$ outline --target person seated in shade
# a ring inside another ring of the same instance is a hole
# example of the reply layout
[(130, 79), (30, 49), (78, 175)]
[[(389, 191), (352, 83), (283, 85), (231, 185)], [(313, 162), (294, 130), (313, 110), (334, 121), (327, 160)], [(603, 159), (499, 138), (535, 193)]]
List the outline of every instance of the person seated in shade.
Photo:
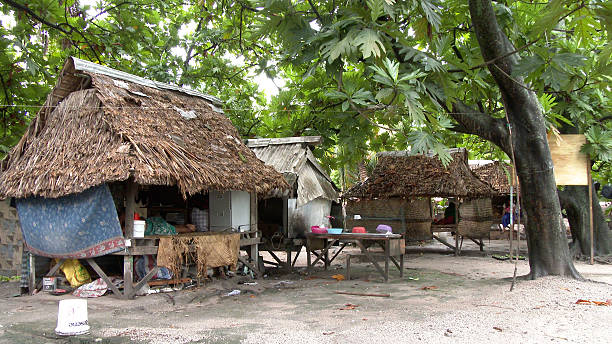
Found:
[(433, 224), (440, 225), (451, 224), (455, 224), (456, 212), (456, 206), (454, 202), (450, 202), (444, 212), (444, 216), (442, 219), (436, 220), (433, 221)]

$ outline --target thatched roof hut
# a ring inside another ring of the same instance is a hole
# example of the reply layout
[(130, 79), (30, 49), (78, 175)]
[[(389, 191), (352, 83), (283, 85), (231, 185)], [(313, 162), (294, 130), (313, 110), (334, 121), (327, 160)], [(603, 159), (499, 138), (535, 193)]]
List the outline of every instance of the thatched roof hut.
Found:
[(501, 195), (509, 195), (510, 193), (509, 175), (513, 174), (512, 173), (512, 168), (510, 165), (497, 161), (496, 161), (480, 166), (472, 167), (472, 171), (482, 180), (490, 184), (497, 193)]
[(355, 185), (344, 194), (344, 198), (375, 199), (402, 198), (409, 199), (421, 197), (457, 197), (469, 199), (488, 197), (496, 193), (489, 185), (479, 179), (468, 167), (468, 155), (466, 149), (452, 149), (450, 153), (453, 159), (448, 166), (444, 167), (438, 157), (431, 155), (412, 155), (407, 151), (384, 152), (378, 153), (378, 161), (372, 176), (365, 181)]
[(281, 174), (257, 159), (254, 153), (243, 144), (236, 129), (218, 107), (221, 103), (218, 99), (195, 91), (149, 80), (72, 57), (67, 60), (54, 89), (20, 141), (3, 162), (0, 178), (0, 196), (22, 198), (37, 196), (52, 198), (80, 192), (98, 184), (126, 180), (131, 177), (140, 185), (176, 185), (184, 196), (207, 190), (236, 190), (265, 193), (272, 189), (288, 187)]

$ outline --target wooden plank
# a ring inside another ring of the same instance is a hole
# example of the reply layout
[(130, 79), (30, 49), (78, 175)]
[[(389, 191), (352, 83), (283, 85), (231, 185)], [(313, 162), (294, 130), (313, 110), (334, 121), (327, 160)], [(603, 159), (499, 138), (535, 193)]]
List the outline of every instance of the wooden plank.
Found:
[(445, 240), (435, 235), (433, 235), (434, 240), (435, 239), (446, 246), (454, 250), (455, 250), (455, 246), (453, 246), (450, 244)]
[(133, 256), (124, 256), (124, 275), (123, 273), (124, 281), (124, 292), (123, 297), (125, 298), (129, 298), (132, 293), (133, 285)]
[[(257, 230), (258, 216), (257, 192), (250, 192), (250, 224), (249, 231), (254, 232), (251, 238), (257, 238), (258, 236)], [(258, 246), (259, 242), (250, 245), (250, 258), (254, 263), (253, 270), (258, 274), (260, 273), (258, 264), (259, 260), (259, 248)]]
[[(127, 180), (126, 190), (126, 200), (125, 223), (125, 237), (128, 239), (133, 239), (134, 229), (135, 198), (137, 193), (138, 185), (134, 182), (133, 177)], [(126, 256), (124, 258), (124, 269), (123, 273), (124, 285), (124, 291), (123, 298), (130, 298), (132, 293), (133, 285), (133, 256)]]
[(28, 287), (30, 295), (34, 295), (35, 289), (35, 285), (36, 281), (35, 276), (35, 258), (33, 253), (29, 252), (28, 251), (29, 266)]
[(160, 280), (151, 281), (147, 281), (147, 284), (150, 286), (171, 285), (169, 284), (181, 284), (193, 282), (191, 278), (180, 278), (180, 279)]
[(331, 258), (330, 263), (333, 262), (333, 261), (347, 245), (346, 241), (344, 244), (343, 242), (339, 250), (335, 253), (333, 257)]
[(241, 247), (245, 246), (249, 246), (256, 245), (260, 243), (261, 243), (261, 238), (249, 238), (245, 239), (240, 239), (240, 245)]
[(127, 299), (135, 297), (138, 292), (144, 285), (146, 283), (159, 271), (159, 267), (155, 266), (136, 284), (132, 290), (130, 295), (127, 295)]
[[(356, 242), (357, 244), (360, 248), (362, 252), (366, 257), (375, 267), (378, 272), (385, 278), (385, 274), (383, 270), (373, 258), (372, 256), (367, 250), (361, 241), (362, 240), (357, 240)], [(385, 279), (386, 283), (387, 279)]]
[(252, 270), (257, 278), (260, 276), (261, 272), (250, 263), (247, 259), (242, 256), (239, 255), (238, 258), (239, 262), (240, 261)]
[(58, 261), (51, 269), (47, 274), (46, 276), (54, 276), (56, 272), (60, 269), (61, 265), (66, 261), (66, 258), (61, 258), (63, 259), (59, 259)]
[(98, 265), (93, 258), (87, 258), (86, 260), (87, 262), (94, 270), (105, 282), (110, 289), (119, 297), (123, 297), (123, 295), (119, 289), (114, 285), (110, 279)]
[(133, 237), (134, 213), (135, 211), (135, 199), (138, 187), (131, 177), (127, 182), (126, 189), (126, 198), (125, 221), (125, 238), (132, 239)]
[(560, 140), (555, 136), (551, 137), (549, 134), (548, 140), (554, 167), (555, 180), (557, 185), (588, 185), (588, 175), (591, 173), (587, 173), (588, 162), (588, 158), (586, 154), (580, 152), (581, 146), (586, 143), (586, 137), (582, 134), (569, 134), (565, 135), (560, 135)]
[(269, 250), (268, 251), (268, 252), (272, 257), (278, 264), (278, 266), (285, 266), (285, 262), (282, 261), (273, 251)]

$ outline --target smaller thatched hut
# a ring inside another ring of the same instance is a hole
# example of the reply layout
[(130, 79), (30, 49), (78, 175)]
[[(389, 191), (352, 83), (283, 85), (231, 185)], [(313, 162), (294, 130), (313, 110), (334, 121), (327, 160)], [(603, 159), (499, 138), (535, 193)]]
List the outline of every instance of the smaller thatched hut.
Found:
[(505, 207), (509, 205), (510, 200), (509, 197), (512, 192), (515, 196), (520, 189), (517, 182), (511, 192), (510, 177), (512, 174), (512, 166), (508, 164), (498, 161), (494, 161), (487, 164), (481, 165), (470, 165), (473, 172), (482, 180), (490, 184), (497, 193), (491, 197), (493, 210), (493, 215), (499, 219), (501, 219)]
[[(378, 154), (378, 161), (371, 177), (348, 190), (343, 196), (347, 201), (347, 227), (364, 226), (370, 231), (374, 230), (377, 224), (384, 223), (389, 224), (394, 228), (394, 232), (405, 232), (407, 240), (423, 240), (432, 238), (431, 224), (432, 220), (431, 197), (452, 197), (463, 200), (459, 209), (460, 217), (457, 227), (458, 234), (478, 238), (487, 236), (490, 229), (490, 202), (486, 201), (494, 192), (488, 184), (480, 180), (468, 167), (467, 153), (466, 149), (451, 149), (450, 153), (453, 159), (445, 168), (437, 156), (429, 155), (413, 155), (407, 151), (384, 152)], [(357, 220), (354, 215), (359, 215)]]

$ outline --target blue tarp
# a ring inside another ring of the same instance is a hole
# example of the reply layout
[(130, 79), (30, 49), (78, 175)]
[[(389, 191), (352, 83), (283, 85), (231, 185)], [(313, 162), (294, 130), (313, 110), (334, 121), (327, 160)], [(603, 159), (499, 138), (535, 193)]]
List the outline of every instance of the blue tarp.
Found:
[(114, 203), (108, 185), (103, 185), (93, 187), (78, 194), (73, 194), (57, 198), (34, 197), (17, 200), (16, 204), (24, 240), (29, 250), (37, 255), (56, 258), (86, 258), (100, 256), (118, 251), (124, 248), (125, 244)]

